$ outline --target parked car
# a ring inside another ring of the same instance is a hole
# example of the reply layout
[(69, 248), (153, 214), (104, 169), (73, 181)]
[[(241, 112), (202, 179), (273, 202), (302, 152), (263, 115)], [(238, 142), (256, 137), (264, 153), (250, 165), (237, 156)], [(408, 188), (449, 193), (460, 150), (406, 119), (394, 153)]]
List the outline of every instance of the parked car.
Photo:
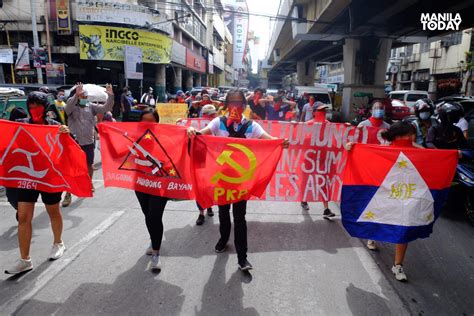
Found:
[(406, 117), (411, 115), (412, 113), (411, 108), (404, 103), (406, 102), (396, 99), (392, 99), (394, 100), (387, 99), (391, 102), (385, 103), (386, 105), (385, 112), (386, 110), (386, 116), (392, 120), (402, 120)]
[(400, 100), (405, 102), (405, 104), (411, 108), (412, 113), (414, 113), (414, 105), (417, 100), (425, 98), (429, 98), (429, 95), (427, 91), (415, 90), (397, 90), (389, 93), (389, 98), (393, 100), (394, 99)]
[(332, 100), (331, 100), (328, 89), (324, 87), (304, 86), (295, 86), (293, 90), (294, 95), (296, 98), (300, 98), (304, 94), (310, 95), (314, 95), (315, 96), (317, 101), (324, 103), (328, 105), (330, 110), (334, 109), (333, 108)]
[(446, 102), (455, 102), (460, 103), (464, 110), (464, 117), (468, 123), (468, 137), (467, 139), (471, 147), (474, 148), (474, 97), (456, 96), (447, 96), (449, 97), (444, 97), (440, 99), (436, 102), (435, 107), (437, 108), (441, 105)]

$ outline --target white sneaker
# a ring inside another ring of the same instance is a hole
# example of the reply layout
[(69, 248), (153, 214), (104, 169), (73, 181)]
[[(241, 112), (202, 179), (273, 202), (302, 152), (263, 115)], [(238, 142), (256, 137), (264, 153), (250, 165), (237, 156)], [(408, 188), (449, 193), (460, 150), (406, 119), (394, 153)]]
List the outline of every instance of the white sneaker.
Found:
[(377, 246), (375, 241), (373, 240), (368, 240), (367, 243), (367, 248), (370, 250), (377, 250)]
[(6, 274), (16, 274), (32, 270), (33, 268), (32, 260), (30, 259), (18, 259), (15, 265), (11, 268), (5, 271)]
[(66, 248), (63, 242), (59, 243), (56, 243), (52, 246), (49, 258), (52, 260), (54, 260), (58, 259), (63, 256), (64, 252), (65, 252)]
[(405, 273), (404, 274), (403, 266), (399, 264), (400, 265), (395, 265), (392, 267), (392, 271), (395, 277), (398, 281), (407, 281), (407, 277)]
[(157, 272), (161, 270), (161, 264), (160, 255), (158, 254), (153, 254), (150, 261), (150, 270), (154, 272)]
[(151, 256), (153, 253), (153, 249), (151, 243), (150, 243), (149, 247), (147, 249), (145, 254), (149, 256)]

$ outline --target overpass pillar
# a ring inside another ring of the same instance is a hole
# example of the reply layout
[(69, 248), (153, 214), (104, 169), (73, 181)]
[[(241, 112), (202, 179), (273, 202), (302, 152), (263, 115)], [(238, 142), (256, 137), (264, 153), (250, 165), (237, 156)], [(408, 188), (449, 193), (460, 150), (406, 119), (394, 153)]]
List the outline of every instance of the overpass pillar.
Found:
[(297, 81), (298, 85), (303, 86), (314, 86), (315, 68), (315, 62), (308, 60), (306, 61), (301, 61), (297, 62)]
[(343, 48), (344, 80), (342, 106), (342, 115), (345, 120), (351, 120), (354, 116), (354, 105), (361, 106), (355, 102), (363, 98), (354, 98), (354, 94), (359, 92), (370, 93), (375, 97), (385, 97), (384, 87), (387, 65), (389, 60), (392, 41), (391, 39), (385, 39), (374, 37), (365, 37), (358, 39), (346, 38)]

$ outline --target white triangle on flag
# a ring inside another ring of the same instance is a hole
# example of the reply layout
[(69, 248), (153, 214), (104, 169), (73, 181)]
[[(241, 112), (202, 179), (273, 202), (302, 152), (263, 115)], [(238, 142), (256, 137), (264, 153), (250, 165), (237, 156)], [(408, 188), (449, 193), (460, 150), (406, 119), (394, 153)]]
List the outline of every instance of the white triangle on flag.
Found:
[(422, 226), (430, 224), (434, 221), (434, 200), (428, 186), (408, 157), (401, 151), (396, 161), (382, 183), (369, 203), (356, 222), (368, 222), (401, 226)]

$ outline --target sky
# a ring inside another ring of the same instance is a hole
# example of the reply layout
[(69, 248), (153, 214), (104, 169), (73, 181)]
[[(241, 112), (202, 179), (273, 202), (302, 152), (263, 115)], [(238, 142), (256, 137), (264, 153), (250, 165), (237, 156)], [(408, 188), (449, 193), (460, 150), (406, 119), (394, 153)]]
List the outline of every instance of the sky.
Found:
[[(251, 52), (252, 62), (252, 69), (255, 74), (258, 69), (258, 60), (265, 59), (268, 48), (269, 42), (271, 36), (270, 32), (274, 23), (274, 20), (270, 21), (270, 19), (266, 17), (250, 16), (249, 27), (249, 31), (254, 31), (255, 35), (260, 37), (260, 41), (259, 45), (254, 45), (251, 41), (249, 45)], [(270, 15), (276, 15), (280, 1), (281, 0), (247, 0), (249, 11), (249, 13), (256, 13)]]

